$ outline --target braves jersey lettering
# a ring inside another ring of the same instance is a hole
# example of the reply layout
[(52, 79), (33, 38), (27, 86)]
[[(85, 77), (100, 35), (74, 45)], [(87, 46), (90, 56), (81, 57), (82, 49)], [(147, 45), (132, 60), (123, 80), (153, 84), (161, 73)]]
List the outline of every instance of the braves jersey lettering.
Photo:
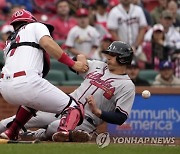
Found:
[(111, 83), (115, 81), (113, 80), (109, 79), (111, 80), (105, 79), (107, 80), (103, 80), (100, 78), (104, 75), (99, 73), (98, 74), (95, 70), (95, 72), (89, 73), (86, 77), (87, 79), (91, 79), (90, 84), (91, 84), (97, 87), (102, 89), (102, 91), (103, 89), (105, 93), (103, 95), (106, 99), (110, 100), (111, 98), (114, 94), (115, 89), (116, 88), (112, 87)]
[(140, 23), (139, 22), (139, 19), (136, 17), (130, 17), (129, 19), (123, 20), (122, 18), (118, 18), (118, 24), (120, 25), (124, 23), (128, 25), (131, 25), (135, 23), (136, 24)]

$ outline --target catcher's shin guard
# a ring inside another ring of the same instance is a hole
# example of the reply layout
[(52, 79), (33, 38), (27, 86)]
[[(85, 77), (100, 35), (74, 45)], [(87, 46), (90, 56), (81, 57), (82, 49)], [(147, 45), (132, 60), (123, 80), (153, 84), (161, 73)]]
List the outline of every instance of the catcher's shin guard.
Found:
[(72, 132), (74, 132), (71, 130), (74, 130), (76, 126), (81, 124), (83, 122), (84, 116), (84, 109), (82, 104), (79, 105), (75, 107), (70, 107), (66, 109), (63, 113), (63, 115), (60, 121), (58, 129), (56, 133), (52, 136), (52, 140), (56, 142), (62, 142), (73, 141), (74, 137), (72, 136), (74, 136)]
[(58, 131), (65, 131), (67, 132), (75, 129), (76, 126), (79, 125), (83, 122), (84, 116), (84, 108), (82, 104), (77, 105), (79, 106), (74, 107), (70, 107), (65, 110), (62, 114), (62, 117), (59, 124)]
[(22, 106), (20, 106), (17, 112), (16, 116), (14, 120), (7, 130), (0, 135), (3, 139), (4, 138), (12, 140), (17, 140), (18, 138), (19, 130), (25, 125), (27, 121), (29, 121), (33, 115), (33, 113), (36, 111), (33, 109)]

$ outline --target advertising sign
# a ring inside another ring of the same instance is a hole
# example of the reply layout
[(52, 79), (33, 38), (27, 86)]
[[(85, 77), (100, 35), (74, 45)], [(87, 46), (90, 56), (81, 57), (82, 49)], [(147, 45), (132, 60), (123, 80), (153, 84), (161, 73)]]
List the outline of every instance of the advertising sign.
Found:
[(122, 125), (120, 126), (116, 125), (108, 124), (108, 131), (110, 135), (117, 136), (128, 136), (147, 137), (169, 137), (167, 136), (172, 137), (172, 136), (176, 137), (180, 137), (180, 95), (159, 95), (153, 94), (149, 99), (145, 99), (140, 96), (142, 95), (137, 94), (133, 105), (132, 110), (127, 121)]

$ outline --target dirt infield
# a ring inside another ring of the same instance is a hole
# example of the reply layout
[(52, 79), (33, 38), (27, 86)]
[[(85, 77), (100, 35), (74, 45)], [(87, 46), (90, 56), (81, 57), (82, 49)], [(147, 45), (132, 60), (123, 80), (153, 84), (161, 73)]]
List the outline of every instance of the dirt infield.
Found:
[(180, 138), (176, 138), (175, 141), (175, 145), (180, 145)]

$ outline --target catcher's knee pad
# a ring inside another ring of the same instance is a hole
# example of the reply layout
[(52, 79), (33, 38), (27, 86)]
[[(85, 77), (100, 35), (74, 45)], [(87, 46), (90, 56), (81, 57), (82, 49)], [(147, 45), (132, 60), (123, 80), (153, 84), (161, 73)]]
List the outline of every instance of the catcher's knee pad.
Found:
[(77, 105), (79, 106), (71, 107), (67, 108), (62, 114), (62, 118), (60, 119), (59, 128), (58, 126), (58, 131), (62, 131), (63, 130), (65, 131), (74, 130), (76, 126), (81, 124), (83, 122), (84, 116), (84, 108), (82, 104)]

